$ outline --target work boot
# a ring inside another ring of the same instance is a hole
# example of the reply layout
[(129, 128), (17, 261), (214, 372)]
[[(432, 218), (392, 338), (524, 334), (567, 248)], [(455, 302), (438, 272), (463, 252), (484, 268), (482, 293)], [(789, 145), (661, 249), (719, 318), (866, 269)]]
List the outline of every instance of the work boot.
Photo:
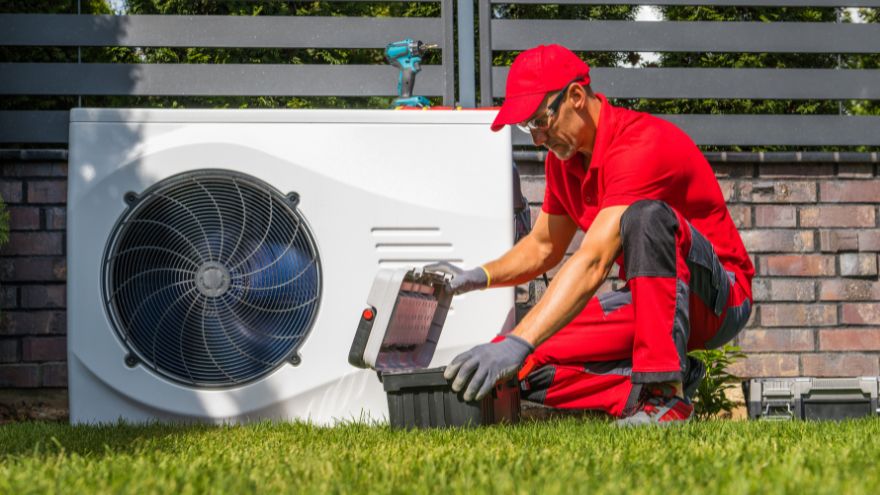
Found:
[(641, 400), (634, 413), (624, 418), (617, 420), (616, 425), (623, 427), (653, 425), (664, 426), (675, 423), (686, 422), (692, 417), (694, 409), (689, 399), (675, 396), (675, 388), (668, 384), (648, 384), (643, 386)]
[(688, 363), (683, 382), (684, 397), (690, 401), (693, 397), (706, 374), (706, 368), (704, 363), (700, 360), (690, 356), (687, 357)]

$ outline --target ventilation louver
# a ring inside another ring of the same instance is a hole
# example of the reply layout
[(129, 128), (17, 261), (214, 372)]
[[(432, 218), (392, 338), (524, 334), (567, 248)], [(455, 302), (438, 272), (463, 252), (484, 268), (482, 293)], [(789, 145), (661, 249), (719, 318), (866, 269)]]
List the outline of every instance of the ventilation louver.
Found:
[(173, 176), (150, 187), (140, 197), (130, 192), (125, 199), (130, 205), (115, 228), (103, 260), (103, 298), (117, 334), (129, 348), (128, 366), (144, 365), (166, 378), (191, 386), (223, 387), (244, 384), (266, 375), (285, 362), (299, 363), (297, 351), (313, 325), (321, 292), (321, 268), (313, 236), (301, 214), (296, 209), (299, 197), (294, 192), (285, 196), (267, 184), (251, 176), (224, 170), (203, 170)]

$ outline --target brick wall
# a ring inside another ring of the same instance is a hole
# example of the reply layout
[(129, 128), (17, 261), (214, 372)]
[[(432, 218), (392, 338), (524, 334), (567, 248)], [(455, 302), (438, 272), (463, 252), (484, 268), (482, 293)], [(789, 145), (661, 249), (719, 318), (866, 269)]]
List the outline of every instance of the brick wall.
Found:
[[(738, 341), (750, 356), (734, 370), (743, 376), (804, 375), (833, 376), (880, 374), (880, 284), (878, 276), (880, 182), (876, 155), (861, 155), (862, 163), (759, 163), (760, 154), (736, 155), (740, 162), (726, 162), (720, 153), (712, 161), (732, 214), (753, 257), (759, 275), (754, 284), (756, 308), (748, 328)], [(0, 390), (58, 390), (66, 387), (65, 305), (66, 289), (65, 232), (66, 152), (41, 151), (25, 153), (0, 151), (0, 190), (11, 212), (11, 241), (0, 254)], [(543, 167), (537, 162), (522, 161), (523, 187), (536, 217), (544, 192)], [(537, 282), (537, 298), (543, 290), (543, 282)], [(609, 281), (605, 290), (620, 282)], [(528, 297), (520, 290), (520, 301)]]
[[(797, 163), (800, 154), (708, 154), (732, 215), (756, 268), (757, 275), (753, 285), (755, 308), (747, 328), (736, 341), (748, 354), (748, 358), (735, 366), (734, 372), (745, 377), (810, 375), (815, 376), (880, 375), (880, 283), (878, 279), (878, 253), (880, 249), (880, 184), (876, 154), (854, 155), (846, 159), (861, 158), (861, 163)], [(544, 193), (543, 166), (527, 158), (519, 162), (523, 180), (523, 188), (536, 219)], [(601, 290), (621, 286), (620, 282), (612, 279)], [(581, 238), (578, 234), (568, 251), (576, 250)], [(543, 292), (544, 284), (539, 281), (536, 288), (537, 298)], [(523, 302), (527, 296), (521, 289), (517, 297)], [(828, 153), (829, 161), (842, 156)], [(770, 157), (778, 161), (760, 163)]]
[(16, 154), (0, 155), (0, 191), (10, 213), (10, 243), (0, 250), (0, 354), (0, 388), (65, 388), (67, 384), (65, 307), (66, 303), (65, 211), (67, 166), (64, 152), (37, 152), (29, 157)]

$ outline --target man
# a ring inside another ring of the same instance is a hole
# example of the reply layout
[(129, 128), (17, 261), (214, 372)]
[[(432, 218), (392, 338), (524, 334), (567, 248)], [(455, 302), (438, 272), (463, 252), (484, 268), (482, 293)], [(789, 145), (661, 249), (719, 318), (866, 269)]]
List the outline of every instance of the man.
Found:
[[(455, 293), (525, 283), (559, 263), (578, 228), (586, 233), (578, 250), (564, 263), (541, 300), (510, 333), (456, 356), (445, 372), (455, 391), (463, 391), (465, 400), (479, 399), (489, 393), (496, 382), (519, 372), (524, 398), (555, 407), (599, 409), (619, 417), (622, 424), (658, 424), (688, 420), (694, 411), (690, 399), (705, 372), (701, 363), (685, 355), (690, 349), (715, 348), (731, 340), (744, 327), (751, 310), (751, 280), (755, 272), (726, 206), (718, 183), (706, 159), (684, 132), (665, 120), (610, 105), (604, 96), (591, 91), (588, 65), (570, 51), (556, 44), (530, 49), (517, 56), (508, 74), (505, 102), (492, 125), (493, 132), (513, 123), (530, 132), (534, 143), (549, 149), (545, 165), (547, 186), (543, 206), (532, 232), (497, 260), (467, 271), (444, 263), (433, 267), (453, 274), (452, 287)], [(626, 285), (623, 289), (593, 297), (616, 261)]]

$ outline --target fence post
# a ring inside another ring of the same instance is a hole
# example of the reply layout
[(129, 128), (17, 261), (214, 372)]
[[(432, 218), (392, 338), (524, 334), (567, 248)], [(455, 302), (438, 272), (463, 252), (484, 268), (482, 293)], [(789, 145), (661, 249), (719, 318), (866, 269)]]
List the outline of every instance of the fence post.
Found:
[(474, 17), (473, 0), (457, 0), (458, 54), (459, 94), (459, 104), (464, 107), (476, 107), (475, 92), (475, 83), (474, 62), (475, 58), (474, 27)]
[(491, 33), (491, 0), (478, 0), (479, 5), (480, 53), (480, 88), (481, 94), (480, 99), (482, 107), (490, 107), (493, 105), (492, 90), (492, 68)]

